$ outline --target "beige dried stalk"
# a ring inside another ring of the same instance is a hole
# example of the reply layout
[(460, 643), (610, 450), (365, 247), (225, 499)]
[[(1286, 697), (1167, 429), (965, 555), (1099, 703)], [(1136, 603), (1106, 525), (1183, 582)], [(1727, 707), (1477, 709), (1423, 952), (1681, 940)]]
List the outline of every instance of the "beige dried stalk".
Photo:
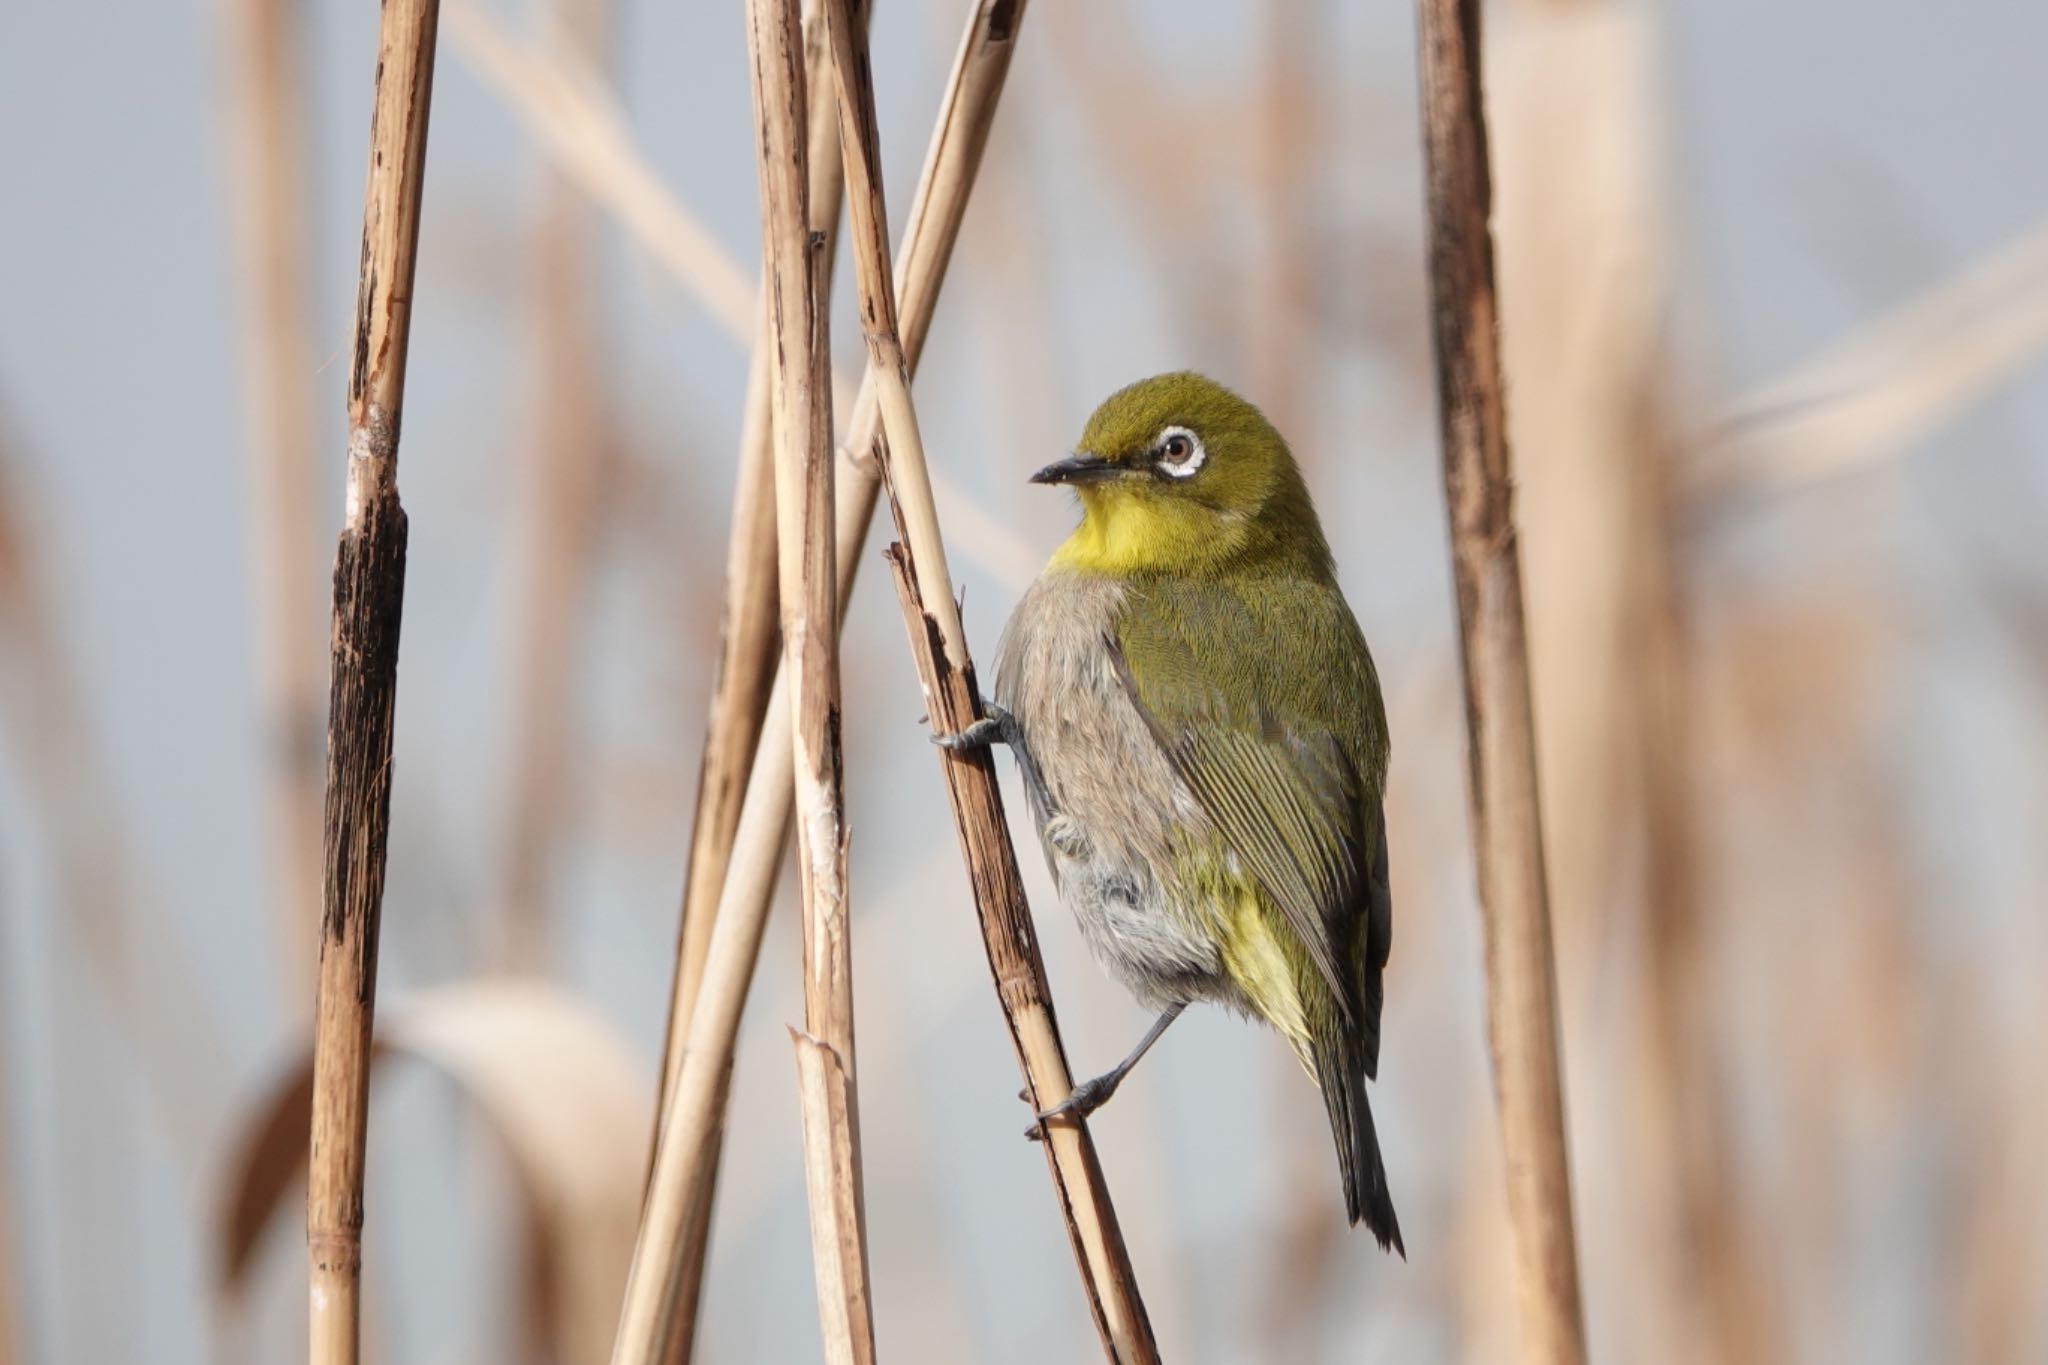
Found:
[(776, 518), (769, 412), (768, 350), (765, 325), (750, 364), (728, 552), (720, 647), (702, 753), (681, 910), (677, 959), (660, 1096), (672, 1085), (703, 970), (714, 915), (725, 877), (779, 653)]
[[(762, 326), (754, 347), (746, 393), (728, 559), (720, 658), (708, 720), (682, 908), (678, 959), (660, 1095), (672, 1084), (701, 977), (712, 924), (730, 860), (747, 781), (779, 660), (777, 518), (770, 373), (770, 299), (764, 290)], [(811, 235), (821, 239), (821, 274), (829, 287), (842, 197), (836, 118), (829, 100), (808, 102), (805, 149), (807, 221)], [(821, 20), (814, 14), (803, 24), (806, 89), (819, 88), (828, 78), (828, 54)]]
[(823, 233), (812, 233), (807, 164), (809, 96), (825, 97), (824, 83), (808, 91), (797, 0), (749, 0), (749, 40), (761, 187), (771, 377), (784, 674), (790, 678), (798, 863), (803, 907), (805, 1032), (795, 1034), (819, 1317), (826, 1358), (836, 1365), (873, 1365), (875, 1351), (863, 1210), (855, 1065), (844, 782), (840, 735), (840, 689), (833, 494), (832, 401)]
[[(762, 323), (755, 339), (747, 389), (732, 517), (719, 663), (707, 725), (685, 882), (662, 1069), (657, 1081), (657, 1126), (681, 1062), (709, 947), (711, 932), (733, 854), (743, 804), (775, 678), (779, 652), (776, 514), (770, 411), (768, 299), (764, 291)], [(836, 119), (829, 99), (810, 103), (806, 136), (808, 220), (812, 235), (822, 239), (820, 271), (830, 285), (842, 195)], [(669, 1361), (685, 1361), (692, 1346), (714, 1201), (708, 1194), (693, 1206), (682, 1253), (679, 1317), (691, 1330), (673, 1346)], [(824, 87), (829, 59), (821, 20), (814, 12), (804, 22), (806, 90)], [(710, 1158), (714, 1187), (721, 1153), (715, 1147)]]
[[(672, 1282), (671, 1360), (687, 1360), (694, 1331), (733, 1046), (788, 833), (794, 791), (790, 764), (791, 724), (785, 684), (779, 673), (767, 706), (706, 950), (703, 978), (692, 1008), (670, 1035), (665, 1071), (672, 1079), (657, 1116), (657, 1170), (664, 1144), (685, 1152), (679, 1179), (689, 1192), (680, 1201), (688, 1221), (674, 1246), (643, 1222), (643, 1235), (658, 1242), (648, 1255), (676, 1266), (658, 1272)], [(898, 264), (898, 307), (904, 353), (913, 371), (930, 325), (1008, 71), (1023, 7), (1014, 0), (974, 0), (937, 122)], [(835, 491), (838, 595), (843, 616), (879, 489), (879, 473), (871, 452), (880, 439), (880, 419), (872, 388), (864, 384), (850, 425)], [(686, 1069), (700, 1072), (695, 1086), (683, 1094)], [(679, 1121), (688, 1131), (670, 1134)]]
[[(940, 732), (958, 733), (978, 719), (979, 702), (974, 673), (948, 570), (894, 306), (877, 127), (867, 48), (848, 15), (848, 0), (824, 0), (837, 75), (853, 251), (873, 391), (877, 395), (885, 440), (876, 446), (901, 542), (888, 551), (930, 714)], [(990, 757), (985, 751), (941, 757), (997, 990), (1034, 1108), (1044, 1109), (1067, 1097), (1072, 1087)], [(1091, 1308), (1109, 1359), (1119, 1362), (1155, 1362), (1159, 1355), (1085, 1120), (1050, 1124), (1044, 1146)]]
[(1580, 1365), (1585, 1348), (1566, 1141), (1557, 1001), (1533, 736), (1527, 649), (1498, 350), (1488, 154), (1481, 93), (1479, 0), (1418, 0), (1422, 109), (1426, 152), (1431, 281), (1446, 494), (1460, 623), (1470, 757), (1470, 798), (1485, 927), (1490, 1036), (1521, 1292), (1524, 1358), (1550, 1365)]
[(309, 610), (318, 597), (317, 413), (312, 382), (318, 366), (312, 335), (305, 173), (307, 157), (298, 92), (301, 86), (294, 7), (285, 0), (235, 0), (228, 18), (231, 65), (229, 128), (234, 173), (232, 198), (242, 279), (243, 356), (256, 560), (257, 625), (266, 813), (271, 822), (273, 898), (291, 1009), (300, 1009), (302, 984), (313, 956), (320, 856), (320, 761), (316, 738), (321, 698), (321, 642)]
[(348, 389), (349, 434), (345, 516), (335, 567), (325, 823), (325, 858), (307, 1207), (312, 1365), (354, 1365), (358, 1357), (360, 1270), (367, 1106), (378, 933), (387, 850), (393, 717), (407, 530), (395, 478), (403, 401), (438, 10), (437, 0), (386, 0), (382, 14), (356, 322)]

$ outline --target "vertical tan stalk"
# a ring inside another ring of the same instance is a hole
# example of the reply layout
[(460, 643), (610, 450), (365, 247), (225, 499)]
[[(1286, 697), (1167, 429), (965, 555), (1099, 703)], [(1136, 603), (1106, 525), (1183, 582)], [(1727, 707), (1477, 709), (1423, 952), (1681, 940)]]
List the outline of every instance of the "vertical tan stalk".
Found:
[[(694, 1330), (732, 1050), (790, 823), (793, 787), (789, 750), (792, 729), (784, 680), (778, 673), (764, 719), (706, 949), (703, 976), (691, 1010), (671, 1030), (665, 1070), (671, 1079), (658, 1116), (655, 1170), (634, 1260), (649, 1284), (669, 1284), (673, 1301), (661, 1307), (671, 1360), (687, 1360)], [(973, 0), (901, 248), (898, 306), (902, 348), (913, 371), (920, 355), (1007, 76), (1023, 11), (1021, 0)], [(881, 485), (873, 451), (882, 437), (871, 375), (856, 404), (835, 489), (837, 589), (842, 617)], [(673, 1167), (663, 1176), (664, 1147)]]
[(286, 0), (232, 0), (229, 17), (233, 75), (230, 114), (239, 259), (242, 267), (243, 351), (256, 561), (259, 665), (267, 813), (272, 825), (273, 894), (292, 1008), (298, 1009), (317, 924), (320, 850), (320, 770), (315, 737), (320, 703), (319, 638), (309, 612), (320, 591), (312, 548), (319, 543), (315, 472), (319, 442), (312, 382), (318, 364), (313, 342), (304, 204), (306, 148), (298, 99), (295, 7)]
[[(657, 1082), (657, 1128), (678, 1073), (708, 952), (712, 927), (724, 889), (777, 668), (778, 563), (769, 377), (769, 299), (764, 289), (747, 390), (729, 548), (720, 658), (707, 727), (682, 909), (662, 1071)], [(808, 221), (811, 234), (823, 239), (819, 267), (828, 295), (843, 191), (835, 113), (828, 99), (809, 102), (806, 138)], [(685, 1328), (666, 1359), (678, 1364), (690, 1355), (714, 1204), (709, 1191), (692, 1208), (682, 1253), (678, 1315)], [(820, 89), (828, 79), (828, 54), (821, 18), (813, 12), (804, 24), (806, 89)], [(720, 1151), (712, 1150), (710, 1171), (714, 1187)]]
[(790, 679), (798, 863), (804, 911), (805, 1033), (795, 1035), (817, 1294), (826, 1359), (837, 1365), (860, 1365), (875, 1360), (859, 1165), (840, 712), (830, 375), (821, 237), (810, 233), (806, 160), (807, 95), (796, 0), (750, 0), (748, 9), (768, 295), (784, 675)]
[(308, 1194), (312, 1365), (354, 1365), (358, 1357), (360, 1268), (367, 1106), (376, 955), (387, 846), (393, 718), (407, 528), (395, 481), (438, 12), (438, 0), (386, 0), (382, 14), (355, 334), (348, 388), (349, 437), (345, 517), (335, 568), (325, 828), (325, 855)]
[(680, 1046), (701, 981), (715, 909), (725, 878), (777, 660), (777, 555), (772, 444), (769, 427), (768, 351), (765, 324), (750, 365), (728, 552), (720, 651), (702, 757), (681, 911), (677, 962), (661, 1091), (664, 1097), (680, 1062)]
[[(548, 947), (548, 893), (565, 827), (563, 794), (568, 784), (580, 609), (596, 543), (604, 465), (612, 450), (603, 386), (596, 216), (567, 176), (552, 170), (544, 178), (534, 261), (535, 421), (518, 554), (521, 579), (505, 744), (510, 770), (503, 836), (502, 936), (495, 955), (504, 966), (524, 972), (543, 969)], [(579, 62), (597, 68), (608, 23), (608, 0), (554, 0), (549, 33)]]
[[(978, 718), (974, 671), (953, 593), (894, 308), (877, 127), (866, 43), (849, 20), (848, 0), (824, 0), (837, 77), (853, 251), (872, 382), (886, 439), (876, 447), (902, 543), (889, 552), (932, 722), (944, 732), (959, 732)], [(989, 754), (944, 755), (942, 762), (1001, 1004), (1034, 1107), (1046, 1108), (1069, 1095), (1071, 1084)], [(1092, 1311), (1110, 1361), (1156, 1362), (1158, 1353), (1106, 1185), (1084, 1122), (1051, 1124), (1044, 1146)]]
[[(778, 663), (778, 561), (771, 409), (769, 295), (763, 290), (762, 321), (750, 365), (729, 548), (720, 658), (707, 727), (681, 917), (681, 933), (659, 1097), (672, 1085), (701, 978), (713, 919), (730, 864), (748, 778)], [(836, 116), (830, 100), (808, 103), (806, 141), (807, 221), (811, 235), (823, 238), (820, 271), (828, 295), (843, 193)], [(806, 89), (819, 88), (828, 78), (829, 57), (821, 18), (813, 14), (803, 24)]]
[(1562, 1060), (1534, 749), (1526, 639), (1498, 349), (1488, 153), (1481, 94), (1479, 0), (1418, 0), (1422, 109), (1426, 149), (1431, 285), (1453, 567), (1459, 609), (1471, 769), (1470, 796), (1485, 928), (1490, 1032), (1522, 1304), (1524, 1359), (1552, 1365), (1580, 1365), (1585, 1351), (1564, 1119)]

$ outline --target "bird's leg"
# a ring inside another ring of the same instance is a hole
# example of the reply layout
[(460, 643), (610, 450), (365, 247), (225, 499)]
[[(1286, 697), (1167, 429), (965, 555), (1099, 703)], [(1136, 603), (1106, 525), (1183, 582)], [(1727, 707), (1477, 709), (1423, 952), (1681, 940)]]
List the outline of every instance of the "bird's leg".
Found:
[(1048, 786), (1016, 718), (1004, 708), (984, 699), (979, 703), (983, 716), (958, 733), (945, 734), (934, 732), (930, 737), (932, 742), (952, 752), (963, 752), (1000, 743), (1008, 746), (1015, 756), (1035, 809), (1040, 813), (1042, 820), (1050, 819), (1057, 811)]
[(1065, 1115), (1085, 1118), (1109, 1100), (1122, 1081), (1185, 1008), (1185, 1002), (1175, 1002), (1167, 1007), (1154, 1022), (1133, 1050), (1111, 1070), (1077, 1086), (1065, 1100), (1039, 1113), (1039, 1121), (1025, 1135), (1033, 1140), (1041, 1139), (1043, 1122)]

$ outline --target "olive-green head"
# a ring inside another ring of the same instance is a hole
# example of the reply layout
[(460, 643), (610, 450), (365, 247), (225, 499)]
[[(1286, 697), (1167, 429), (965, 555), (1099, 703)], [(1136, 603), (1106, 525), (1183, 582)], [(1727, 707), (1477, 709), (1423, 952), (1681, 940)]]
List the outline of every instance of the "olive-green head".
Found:
[(1328, 549), (1300, 472), (1282, 436), (1254, 405), (1222, 385), (1193, 372), (1174, 372), (1139, 381), (1115, 393), (1094, 412), (1072, 456), (1036, 472), (1032, 482), (1074, 485), (1084, 508), (1084, 521), (1055, 558), (1066, 567), (1107, 574), (1153, 571), (1191, 572), (1277, 558), (1325, 575), (1331, 571)]

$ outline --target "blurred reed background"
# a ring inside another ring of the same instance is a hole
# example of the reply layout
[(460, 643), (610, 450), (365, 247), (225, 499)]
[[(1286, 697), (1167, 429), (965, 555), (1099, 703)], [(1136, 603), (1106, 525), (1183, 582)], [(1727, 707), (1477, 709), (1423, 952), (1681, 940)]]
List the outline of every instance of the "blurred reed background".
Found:
[[(2048, 183), (2035, 173), (2048, 10), (1551, 0), (1491, 6), (1487, 56), (1504, 329), (1550, 850), (1584, 1294), (1596, 1360), (2030, 1362), (2048, 1358), (2048, 928), (2048, 369)], [(326, 638), (376, 7), (234, 1), (28, 10), (0, 55), (0, 1001), (0, 1361), (288, 1360), (304, 1342), (303, 1172)], [(377, 1361), (595, 1360), (609, 1343), (638, 1205), (717, 640), (761, 239), (742, 5), (447, 1), (434, 105), (401, 484), (412, 520), (365, 1236), (366, 1356)], [(968, 634), (980, 656), (1073, 511), (1023, 483), (1118, 383), (1167, 367), (1198, 366), (1261, 400), (1302, 455), (1391, 696), (1396, 937), (1378, 1112), (1412, 1258), (1404, 1265), (1345, 1232), (1319, 1104), (1276, 1039), (1212, 1012), (1189, 1017), (1093, 1127), (1163, 1354), (1173, 1361), (1514, 1360), (1517, 1307), (1486, 1061), (1460, 713), (1426, 322), (1413, 21), (1405, 5), (1038, 0), (1024, 32), (916, 387)], [(864, 552), (842, 656), (869, 1244), (881, 1357), (903, 1361), (1079, 1361), (1098, 1349), (1020, 1106), (875, 536)], [(793, 878), (786, 876), (741, 1036), (698, 1358), (781, 1361), (818, 1357), (795, 1088), (783, 1026), (804, 1017)], [(884, 166), (898, 236), (965, 9), (957, 0), (881, 0), (872, 23)], [(1095, 1072), (1136, 1035), (1140, 1012), (1086, 960), (1027, 840), (1020, 852), (1075, 1070)], [(842, 384), (864, 363), (843, 268), (831, 344)]]

